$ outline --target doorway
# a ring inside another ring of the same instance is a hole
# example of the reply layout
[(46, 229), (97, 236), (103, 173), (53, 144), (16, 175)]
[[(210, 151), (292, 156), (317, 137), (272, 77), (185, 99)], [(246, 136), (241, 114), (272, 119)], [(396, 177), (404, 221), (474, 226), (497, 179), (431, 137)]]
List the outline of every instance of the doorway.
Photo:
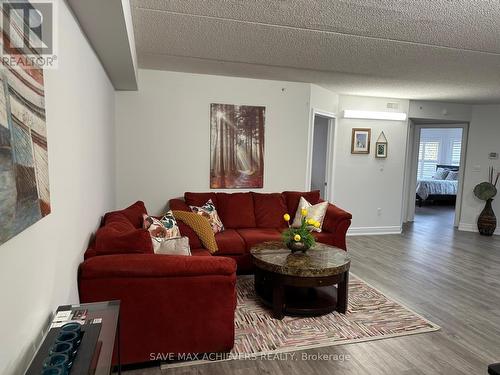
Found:
[(321, 198), (325, 200), (331, 200), (331, 190), (333, 171), (333, 145), (335, 118), (333, 114), (313, 110), (313, 115), (311, 124), (309, 153), (308, 178), (307, 188), (310, 190), (319, 190)]
[(413, 221), (423, 224), (440, 222), (439, 227), (457, 227), (459, 223), (462, 199), (463, 179), (464, 174), (468, 124), (460, 123), (433, 123), (428, 120), (423, 123), (413, 119), (410, 127), (411, 147), (409, 168), (410, 174), (409, 183), (407, 187), (407, 210), (406, 221)]

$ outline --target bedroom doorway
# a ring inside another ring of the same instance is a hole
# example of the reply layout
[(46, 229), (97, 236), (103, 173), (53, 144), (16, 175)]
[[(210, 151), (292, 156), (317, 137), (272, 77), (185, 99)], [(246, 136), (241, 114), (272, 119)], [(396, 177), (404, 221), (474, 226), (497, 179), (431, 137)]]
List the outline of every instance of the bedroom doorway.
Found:
[(463, 173), (464, 169), (468, 124), (446, 123), (420, 123), (416, 120), (413, 124), (411, 131), (413, 137), (411, 159), (411, 176), (408, 188), (407, 209), (407, 221), (414, 221), (420, 224), (427, 224), (439, 228), (448, 227), (452, 228), (458, 226), (460, 217)]

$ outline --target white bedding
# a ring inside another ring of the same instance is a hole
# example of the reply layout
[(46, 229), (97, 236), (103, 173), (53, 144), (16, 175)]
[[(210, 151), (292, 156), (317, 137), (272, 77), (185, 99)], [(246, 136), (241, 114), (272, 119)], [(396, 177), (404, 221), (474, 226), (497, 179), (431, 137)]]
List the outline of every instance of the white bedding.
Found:
[(417, 182), (417, 187), (416, 192), (421, 199), (425, 200), (431, 195), (456, 195), (458, 188), (458, 180), (447, 180), (425, 179), (418, 179)]

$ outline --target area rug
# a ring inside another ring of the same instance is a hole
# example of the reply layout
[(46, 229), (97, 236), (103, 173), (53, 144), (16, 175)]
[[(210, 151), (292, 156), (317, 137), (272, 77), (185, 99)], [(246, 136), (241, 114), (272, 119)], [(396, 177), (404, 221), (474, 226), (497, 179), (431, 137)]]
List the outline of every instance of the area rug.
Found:
[(227, 360), (251, 358), (314, 348), (369, 341), (429, 332), (439, 330), (440, 327), (400, 304), (351, 274), (350, 274), (348, 311), (345, 315), (335, 312), (317, 317), (286, 317), (282, 320), (273, 319), (270, 310), (259, 302), (255, 294), (252, 276), (240, 277), (237, 282), (237, 307), (235, 317), (235, 346), (231, 352), (220, 356), (200, 356), (187, 361), (163, 364), (161, 368), (168, 368), (206, 363), (216, 360)]

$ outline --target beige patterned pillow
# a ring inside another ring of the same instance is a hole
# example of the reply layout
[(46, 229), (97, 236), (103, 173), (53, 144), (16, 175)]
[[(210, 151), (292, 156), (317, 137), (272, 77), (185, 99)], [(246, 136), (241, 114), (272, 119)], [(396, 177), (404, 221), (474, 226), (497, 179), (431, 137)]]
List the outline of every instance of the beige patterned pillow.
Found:
[(301, 197), (299, 203), (292, 226), (295, 228), (299, 228), (301, 225), (302, 216), (301, 212), (302, 208), (307, 210), (307, 219), (312, 219), (320, 223), (319, 229), (313, 226), (309, 226), (307, 228), (317, 232), (321, 232), (324, 219), (328, 206), (328, 201), (321, 202), (315, 205), (311, 205), (304, 197)]
[(188, 237), (180, 237), (174, 238), (164, 240), (159, 248), (155, 250), (155, 254), (178, 255), (190, 256), (191, 254)]

